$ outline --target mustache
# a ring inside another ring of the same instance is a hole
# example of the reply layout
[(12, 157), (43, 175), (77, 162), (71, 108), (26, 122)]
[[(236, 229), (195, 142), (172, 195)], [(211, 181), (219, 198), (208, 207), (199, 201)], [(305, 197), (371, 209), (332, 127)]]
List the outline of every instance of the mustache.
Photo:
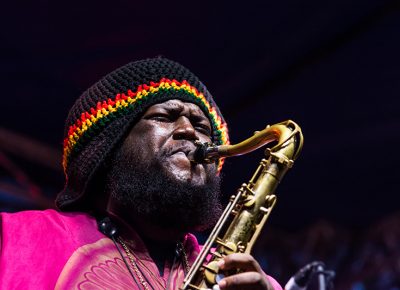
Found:
[(166, 147), (161, 154), (168, 157), (178, 152), (182, 152), (187, 156), (190, 152), (194, 152), (196, 149), (197, 148), (194, 143), (187, 141), (185, 141), (183, 140), (178, 142), (173, 145)]

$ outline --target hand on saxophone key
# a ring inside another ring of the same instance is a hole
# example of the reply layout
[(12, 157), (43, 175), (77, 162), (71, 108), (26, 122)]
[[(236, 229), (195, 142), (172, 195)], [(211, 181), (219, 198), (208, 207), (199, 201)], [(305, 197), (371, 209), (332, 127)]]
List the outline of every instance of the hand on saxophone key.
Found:
[(274, 289), (268, 279), (266, 274), (264, 273), (259, 264), (251, 255), (239, 253), (235, 253), (226, 256), (219, 261), (218, 264), (219, 270), (225, 272), (231, 270), (239, 269), (239, 273), (226, 277), (219, 281), (218, 285), (221, 290), (244, 290), (248, 289), (255, 290), (270, 290)]

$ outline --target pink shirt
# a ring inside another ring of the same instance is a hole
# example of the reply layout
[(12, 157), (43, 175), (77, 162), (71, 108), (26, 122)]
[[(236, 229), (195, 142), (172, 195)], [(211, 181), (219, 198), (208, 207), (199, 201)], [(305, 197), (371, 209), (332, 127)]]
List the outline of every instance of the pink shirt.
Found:
[[(112, 240), (100, 233), (97, 228), (97, 223), (94, 218), (84, 213), (61, 213), (54, 210), (47, 210), (43, 211), (26, 211), (12, 214), (6, 213), (0, 213), (0, 289), (80, 289), (84, 290), (97, 289), (144, 289), (137, 285), (131, 276)], [(178, 289), (182, 284), (184, 277), (184, 272), (182, 262), (174, 267), (171, 272), (171, 264), (165, 263), (164, 276), (160, 276), (156, 265), (149, 255), (142, 241), (136, 234), (132, 232), (133, 238), (129, 246), (144, 277), (151, 285), (150, 289), (165, 289), (168, 279), (171, 274), (170, 289)], [(199, 251), (199, 246), (196, 239), (193, 235), (187, 234), (184, 244), (189, 263), (192, 264)], [(275, 289), (282, 289), (274, 279), (268, 276), (269, 280)]]

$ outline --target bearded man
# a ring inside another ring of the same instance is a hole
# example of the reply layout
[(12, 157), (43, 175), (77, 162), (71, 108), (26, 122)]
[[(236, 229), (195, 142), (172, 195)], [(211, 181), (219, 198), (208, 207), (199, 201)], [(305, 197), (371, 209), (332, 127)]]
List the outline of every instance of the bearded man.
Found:
[[(221, 213), (219, 172), (222, 166), (222, 161), (212, 164), (196, 164), (189, 161), (188, 154), (196, 149), (193, 141), (212, 142), (219, 145), (228, 143), (228, 134), (225, 122), (211, 95), (203, 84), (186, 68), (175, 62), (160, 57), (130, 63), (110, 73), (82, 94), (72, 107), (66, 121), (63, 162), (66, 179), (66, 186), (56, 199), (58, 210), (32, 211), (1, 215), (0, 289), (178, 289), (200, 249), (195, 237), (190, 231), (207, 229), (213, 225)], [(222, 279), (218, 283), (219, 289), (282, 289), (276, 281), (263, 273), (259, 265), (252, 256), (243, 254), (231, 254), (218, 263), (222, 270), (241, 269), (240, 273)]]

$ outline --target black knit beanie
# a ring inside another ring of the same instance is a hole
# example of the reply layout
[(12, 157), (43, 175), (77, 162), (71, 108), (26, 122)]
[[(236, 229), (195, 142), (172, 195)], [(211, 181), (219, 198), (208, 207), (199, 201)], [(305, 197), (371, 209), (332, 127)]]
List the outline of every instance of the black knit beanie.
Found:
[[(129, 63), (105, 76), (81, 95), (71, 109), (66, 120), (64, 136), (63, 166), (66, 178), (65, 188), (58, 195), (56, 201), (57, 207), (62, 210), (74, 210), (83, 208), (82, 203), (88, 193), (86, 192), (89, 184), (99, 169), (115, 148), (128, 133), (149, 106), (172, 99), (176, 99), (197, 104), (209, 118), (213, 131), (213, 142), (219, 145), (228, 143), (228, 131), (224, 120), (210, 93), (195, 75), (178, 63), (161, 57), (157, 57)], [(219, 170), (222, 166), (222, 161), (219, 161)]]

